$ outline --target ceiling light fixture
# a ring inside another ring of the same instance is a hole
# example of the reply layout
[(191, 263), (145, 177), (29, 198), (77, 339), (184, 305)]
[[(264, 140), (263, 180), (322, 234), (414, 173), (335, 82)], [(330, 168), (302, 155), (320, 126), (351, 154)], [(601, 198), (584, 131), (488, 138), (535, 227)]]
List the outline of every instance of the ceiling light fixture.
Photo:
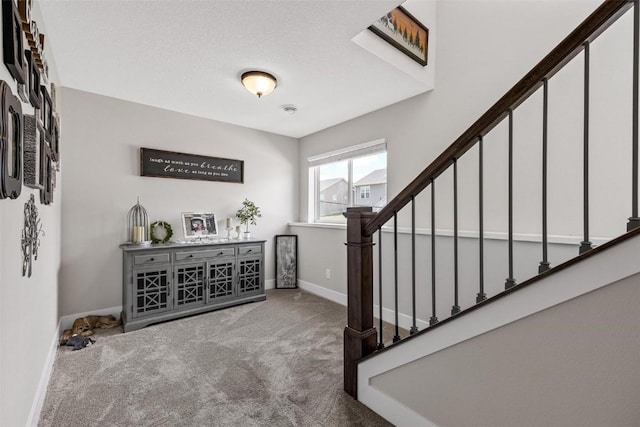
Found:
[(261, 71), (249, 71), (242, 74), (241, 79), (242, 83), (248, 91), (256, 95), (260, 98), (261, 96), (270, 94), (276, 88), (277, 84), (276, 78), (271, 74)]

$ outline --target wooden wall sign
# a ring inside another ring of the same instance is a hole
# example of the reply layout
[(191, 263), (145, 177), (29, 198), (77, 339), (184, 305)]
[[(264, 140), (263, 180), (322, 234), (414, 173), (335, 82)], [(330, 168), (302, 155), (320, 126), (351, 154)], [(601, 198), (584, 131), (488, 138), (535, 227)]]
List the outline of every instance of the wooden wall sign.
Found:
[(165, 151), (146, 148), (141, 148), (140, 154), (141, 166), (141, 176), (159, 177), (185, 179), (239, 183), (243, 183), (244, 175), (244, 161)]
[(0, 199), (7, 198), (15, 199), (20, 195), (22, 187), (22, 128), (23, 124), (22, 109), (20, 101), (17, 97), (13, 95), (9, 86), (5, 81), (0, 81)]
[(25, 62), (23, 53), (22, 24), (17, 8), (12, 0), (2, 0), (3, 49), (3, 58), (6, 66), (14, 79), (20, 84), (24, 84), (25, 80), (24, 70), (25, 68)]

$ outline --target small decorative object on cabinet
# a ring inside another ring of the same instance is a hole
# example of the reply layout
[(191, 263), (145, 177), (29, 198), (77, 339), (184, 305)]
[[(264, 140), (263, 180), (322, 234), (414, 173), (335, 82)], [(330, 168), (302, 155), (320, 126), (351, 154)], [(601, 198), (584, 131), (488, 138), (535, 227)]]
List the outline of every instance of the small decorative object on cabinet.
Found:
[(130, 243), (139, 244), (150, 244), (149, 225), (149, 221), (147, 213), (144, 207), (139, 202), (139, 197), (136, 204), (128, 211), (128, 238)]
[(276, 279), (275, 288), (297, 288), (297, 235), (275, 235), (276, 253)]
[(155, 323), (250, 302), (265, 300), (264, 277), (264, 240), (250, 240), (239, 242), (186, 244), (171, 243), (146, 247), (127, 245), (120, 246), (123, 252), (123, 326), (126, 333)]
[(241, 223), (245, 225), (246, 227), (244, 234), (244, 239), (250, 239), (249, 224), (256, 225), (256, 218), (261, 217), (260, 208), (253, 202), (247, 199), (245, 199), (242, 204), (242, 208), (237, 211), (236, 215), (239, 219)]
[(150, 225), (150, 236), (152, 243), (168, 243), (173, 235), (173, 231), (171, 225), (164, 221), (156, 221)]

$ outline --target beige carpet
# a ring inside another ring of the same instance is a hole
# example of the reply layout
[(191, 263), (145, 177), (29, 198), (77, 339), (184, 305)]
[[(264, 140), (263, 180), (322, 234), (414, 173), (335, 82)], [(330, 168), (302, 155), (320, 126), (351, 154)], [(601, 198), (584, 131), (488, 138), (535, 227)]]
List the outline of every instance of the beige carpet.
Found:
[(342, 391), (342, 335), (346, 320), (346, 308), (300, 290), (270, 290), (266, 301), (172, 321), (125, 334), (117, 330), (98, 330), (94, 346), (76, 351), (64, 346), (59, 349), (40, 420), (39, 426), (365, 426), (386, 426), (391, 425)]

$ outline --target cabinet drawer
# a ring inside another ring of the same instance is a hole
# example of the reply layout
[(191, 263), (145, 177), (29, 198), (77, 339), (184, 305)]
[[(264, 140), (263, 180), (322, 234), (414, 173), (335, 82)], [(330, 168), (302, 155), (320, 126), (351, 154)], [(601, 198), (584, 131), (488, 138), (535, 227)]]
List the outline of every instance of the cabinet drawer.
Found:
[(134, 265), (143, 265), (155, 263), (166, 263), (170, 262), (170, 257), (168, 253), (161, 253), (159, 254), (137, 255), (133, 257), (133, 261)]
[(262, 249), (261, 246), (245, 246), (243, 247), (239, 247), (239, 255), (257, 254), (261, 253)]
[(202, 251), (180, 252), (175, 252), (175, 261), (194, 260), (199, 260), (207, 258), (207, 259), (224, 257), (233, 256), (235, 255), (235, 248), (222, 248), (220, 249), (208, 250)]

